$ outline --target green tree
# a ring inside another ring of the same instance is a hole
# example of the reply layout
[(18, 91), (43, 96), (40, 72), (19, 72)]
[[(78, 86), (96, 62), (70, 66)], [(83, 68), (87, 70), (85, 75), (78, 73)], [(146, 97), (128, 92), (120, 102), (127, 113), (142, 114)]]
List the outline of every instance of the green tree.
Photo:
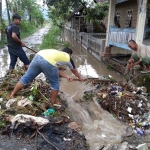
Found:
[(52, 20), (54, 24), (59, 26), (63, 26), (66, 20), (69, 15), (74, 9), (79, 7), (80, 6), (84, 5), (85, 7), (85, 9), (84, 10), (86, 15), (86, 19), (95, 22), (100, 22), (105, 18), (103, 17), (107, 16), (109, 6), (108, 5), (108, 0), (101, 4), (102, 3), (97, 3), (91, 2), (89, 3), (88, 4), (86, 0), (47, 0), (47, 4), (49, 8), (49, 16)]
[(42, 13), (38, 4), (36, 4), (35, 0), (11, 0), (11, 4), (10, 11), (13, 13), (18, 13), (22, 16), (24, 20), (28, 20), (31, 24), (33, 24), (37, 26), (38, 25), (42, 25), (44, 21), (44, 19)]
[(108, 1), (103, 2), (105, 3), (100, 3), (94, 4), (96, 3), (91, 3), (91, 5), (86, 8), (87, 13), (86, 18), (86, 19), (90, 21), (99, 23), (100, 22), (108, 15), (108, 10), (109, 8)]

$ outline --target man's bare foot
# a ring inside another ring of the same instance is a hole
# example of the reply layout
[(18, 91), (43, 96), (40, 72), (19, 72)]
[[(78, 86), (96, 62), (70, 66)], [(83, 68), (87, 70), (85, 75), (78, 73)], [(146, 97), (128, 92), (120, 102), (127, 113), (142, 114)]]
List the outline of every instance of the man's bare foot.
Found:
[(10, 97), (8, 98), (13, 99), (14, 97), (14, 95), (10, 95)]

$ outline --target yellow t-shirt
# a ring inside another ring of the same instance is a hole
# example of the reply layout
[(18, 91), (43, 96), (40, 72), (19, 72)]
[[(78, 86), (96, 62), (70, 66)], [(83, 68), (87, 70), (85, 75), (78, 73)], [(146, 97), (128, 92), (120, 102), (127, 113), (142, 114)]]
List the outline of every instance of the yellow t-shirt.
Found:
[(70, 62), (70, 58), (69, 54), (68, 54), (65, 52), (60, 51), (53, 49), (45, 49), (40, 51), (39, 50), (38, 55), (40, 55), (41, 56), (51, 64), (54, 66), (56, 66), (57, 63), (66, 62)]

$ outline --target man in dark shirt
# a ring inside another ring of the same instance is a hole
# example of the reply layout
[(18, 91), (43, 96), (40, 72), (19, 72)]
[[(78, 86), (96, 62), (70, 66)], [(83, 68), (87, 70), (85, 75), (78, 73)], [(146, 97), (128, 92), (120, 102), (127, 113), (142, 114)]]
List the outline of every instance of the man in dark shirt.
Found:
[(18, 25), (20, 25), (21, 20), (21, 16), (18, 14), (14, 14), (12, 17), (13, 22), (6, 27), (5, 32), (7, 34), (8, 50), (8, 51), (10, 55), (10, 59), (9, 72), (11, 72), (15, 67), (17, 60), (18, 56), (19, 58), (24, 64), (26, 69), (28, 68), (30, 62), (29, 61), (23, 49), (21, 48), (25, 46), (25, 44), (21, 41), (20, 36), (20, 31)]

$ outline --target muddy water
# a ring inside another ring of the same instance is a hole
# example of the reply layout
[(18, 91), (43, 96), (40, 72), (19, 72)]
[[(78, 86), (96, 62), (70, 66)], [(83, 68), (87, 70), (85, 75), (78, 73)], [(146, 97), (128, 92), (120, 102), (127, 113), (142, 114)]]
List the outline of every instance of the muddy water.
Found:
[[(61, 79), (61, 91), (62, 91), (67, 95), (66, 98), (68, 102), (69, 110), (72, 117), (75, 121), (80, 122), (83, 126), (82, 131), (86, 138), (91, 150), (98, 150), (102, 147), (104, 146), (108, 146), (109, 144), (113, 144), (121, 142), (121, 136), (126, 133), (125, 132), (126, 126), (119, 122), (109, 113), (105, 111), (97, 104), (96, 99), (93, 101), (88, 102), (84, 104), (77, 103), (83, 95), (84, 91), (90, 90), (94, 88), (93, 85), (89, 84), (81, 83), (76, 81), (72, 82), (71, 83), (66, 81), (65, 79)], [(75, 54), (73, 56), (76, 66), (85, 79), (87, 77), (98, 77), (102, 75), (106, 76), (110, 75), (115, 79), (119, 81), (124, 79), (120, 75), (115, 73), (115, 72), (107, 70), (105, 65), (94, 59), (89, 53), (85, 53), (84, 51), (80, 52), (81, 51), (77, 51), (77, 46), (75, 51), (75, 48), (74, 50)], [(66, 72), (72, 75), (68, 69)]]
[[(125, 134), (125, 130), (126, 126), (117, 121), (112, 115), (105, 111), (94, 101), (89, 102), (86, 104), (82, 104), (82, 105), (74, 101), (78, 101), (83, 95), (84, 91), (89, 90), (94, 88), (92, 85), (83, 83), (77, 82), (68, 83), (65, 79), (61, 79), (61, 85), (60, 90), (61, 90), (66, 94), (66, 98), (68, 102), (69, 110), (72, 117), (75, 121), (80, 122), (83, 126), (82, 131), (86, 138), (88, 143), (90, 146), (91, 150), (99, 150), (102, 145), (106, 146), (111, 143), (119, 143), (121, 139), (121, 135)], [(75, 62), (76, 66), (81, 74), (86, 78), (87, 77), (98, 77), (101, 75), (107, 76), (110, 75), (115, 79), (118, 80), (124, 80), (123, 77), (116, 73), (112, 71), (107, 70), (105, 65), (94, 58), (89, 53), (84, 50), (79, 49), (81, 48), (77, 44), (73, 47), (74, 53), (73, 58)], [(23, 41), (25, 42), (27, 46), (31, 47), (35, 47), (37, 45), (41, 44), (43, 37), (47, 32), (49, 30), (49, 26), (46, 26), (37, 32), (27, 38), (26, 37)], [(0, 52), (0, 60), (1, 66), (0, 70), (1, 72), (0, 77), (5, 75), (6, 71), (8, 68), (9, 61), (9, 57), (6, 46), (5, 48), (4, 47)], [(3, 143), (3, 146), (0, 145), (0, 149), (4, 150), (9, 149), (18, 150), (25, 147), (28, 149), (33, 149), (31, 148), (27, 148), (27, 146), (23, 146), (19, 144), (14, 144), (9, 145), (8, 143)], [(28, 53), (33, 53), (29, 50), (25, 49)], [(66, 71), (66, 73), (70, 73), (70, 75), (73, 75), (69, 72), (71, 71)], [(20, 66), (20, 61), (19, 64)]]

